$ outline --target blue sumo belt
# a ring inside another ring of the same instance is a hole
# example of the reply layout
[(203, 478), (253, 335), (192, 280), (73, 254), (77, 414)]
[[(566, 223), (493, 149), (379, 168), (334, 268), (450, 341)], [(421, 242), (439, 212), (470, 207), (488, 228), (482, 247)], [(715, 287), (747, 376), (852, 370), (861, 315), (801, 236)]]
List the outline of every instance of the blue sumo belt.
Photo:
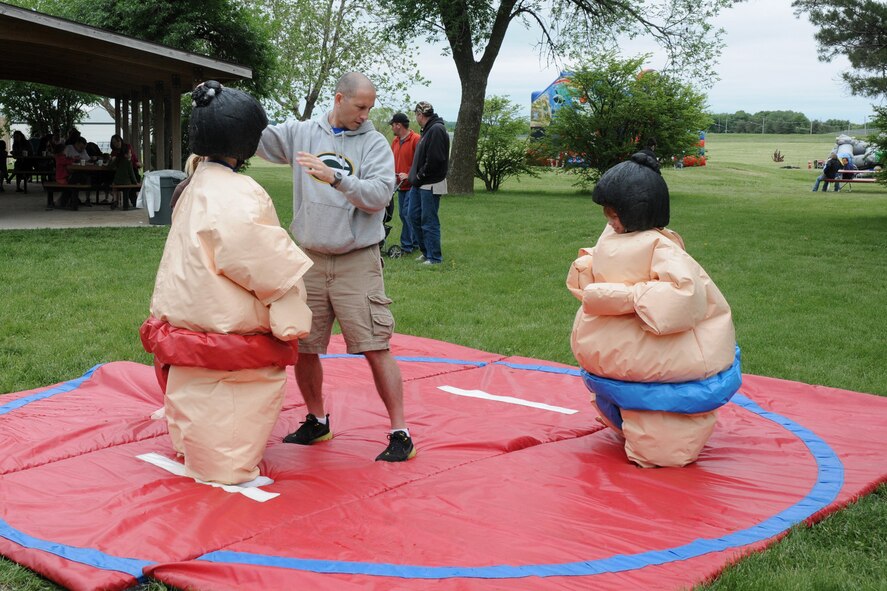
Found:
[(693, 414), (711, 411), (727, 403), (738, 390), (742, 382), (740, 363), (740, 350), (737, 345), (734, 361), (730, 367), (719, 373), (704, 379), (685, 382), (670, 383), (664, 382), (630, 382), (600, 377), (583, 370), (582, 377), (587, 388), (595, 394), (595, 400), (599, 409), (612, 424), (621, 429), (622, 425), (621, 409), (648, 411), (662, 411), (683, 414)]

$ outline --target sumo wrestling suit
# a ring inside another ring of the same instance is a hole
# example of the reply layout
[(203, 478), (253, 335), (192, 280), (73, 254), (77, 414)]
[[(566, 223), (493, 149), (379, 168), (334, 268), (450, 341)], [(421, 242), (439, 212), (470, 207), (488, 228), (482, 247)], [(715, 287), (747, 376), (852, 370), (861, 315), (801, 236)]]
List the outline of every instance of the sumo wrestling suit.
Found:
[[(266, 122), (264, 112), (241, 137), (247, 137), (248, 148), (220, 150), (206, 144), (206, 136), (194, 136), (195, 118), (204, 110), (196, 106), (191, 122), (192, 151), (211, 158), (199, 165), (177, 203), (155, 283), (149, 317), (139, 332), (146, 350), (154, 354), (160, 383), (165, 392), (165, 413), (174, 450), (183, 456), (187, 474), (200, 480), (231, 484), (248, 482), (259, 476), (258, 465), (283, 403), (286, 381), (286, 366), (295, 364), (297, 353), (296, 339), (309, 333), (312, 315), (306, 304), (302, 277), (312, 263), (281, 226), (269, 195), (250, 177), (236, 172), (223, 161), (213, 161), (211, 154), (225, 154), (243, 160), (253, 155)], [(237, 100), (219, 105), (221, 97), (241, 98), (247, 94), (218, 86), (215, 107), (226, 107), (236, 119), (243, 107)]]
[(741, 384), (740, 366), (730, 308), (722, 294), (701, 266), (686, 252), (680, 235), (665, 228), (617, 233), (608, 224), (594, 248), (581, 249), (568, 274), (567, 287), (582, 302), (573, 325), (571, 346), (603, 422), (623, 436), (628, 459), (643, 467), (682, 466), (694, 462), (714, 429), (716, 410), (733, 396)]

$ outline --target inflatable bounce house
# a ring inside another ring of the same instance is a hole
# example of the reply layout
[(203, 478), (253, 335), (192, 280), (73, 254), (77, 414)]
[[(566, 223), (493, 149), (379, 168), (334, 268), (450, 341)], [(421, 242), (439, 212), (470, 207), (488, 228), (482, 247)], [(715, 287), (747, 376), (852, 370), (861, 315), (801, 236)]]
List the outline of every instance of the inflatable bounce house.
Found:
[(683, 157), (674, 156), (675, 166), (679, 168), (695, 166), (706, 166), (705, 143), (705, 131), (699, 131), (699, 140), (697, 144), (695, 153), (687, 154), (683, 155)]
[[(567, 71), (561, 71), (558, 77), (542, 91), (531, 92), (530, 137), (536, 139), (541, 138), (552, 121), (557, 110), (572, 101), (569, 90), (571, 72)], [(699, 140), (695, 152), (678, 156), (672, 156), (673, 165), (678, 168), (706, 165), (705, 147), (705, 131), (699, 131)], [(639, 78), (645, 74), (654, 70), (645, 69), (638, 74)]]
[(557, 110), (563, 105), (571, 101), (568, 88), (570, 77), (570, 72), (562, 70), (556, 80), (551, 83), (547, 88), (541, 91), (531, 92), (530, 136), (534, 138), (542, 137), (544, 130), (550, 125)]
[(858, 169), (862, 170), (871, 169), (884, 162), (885, 154), (878, 149), (877, 145), (843, 134), (842, 134), (836, 137), (835, 146), (832, 151), (836, 153), (839, 158), (848, 157)]

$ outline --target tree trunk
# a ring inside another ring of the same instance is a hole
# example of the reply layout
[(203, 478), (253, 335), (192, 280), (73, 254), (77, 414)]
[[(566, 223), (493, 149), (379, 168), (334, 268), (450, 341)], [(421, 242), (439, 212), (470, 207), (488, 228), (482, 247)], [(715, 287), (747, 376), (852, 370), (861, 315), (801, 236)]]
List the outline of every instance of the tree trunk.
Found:
[(456, 2), (439, 0), (438, 5), (439, 13), (460, 79), (462, 95), (451, 154), (451, 164), (448, 176), (448, 191), (455, 194), (473, 194), (477, 147), (489, 74), (501, 48), (502, 42), (511, 20), (516, 15), (512, 11), (517, 0), (502, 0), (491, 28), (487, 44), (480, 59), (476, 61), (468, 3), (464, 1)]
[(459, 69), (460, 73), (462, 94), (451, 154), (450, 170), (448, 176), (448, 192), (456, 194), (470, 194), (474, 192), (474, 176), (477, 158), (477, 146), (482, 118), (488, 75), (480, 65), (472, 62)]

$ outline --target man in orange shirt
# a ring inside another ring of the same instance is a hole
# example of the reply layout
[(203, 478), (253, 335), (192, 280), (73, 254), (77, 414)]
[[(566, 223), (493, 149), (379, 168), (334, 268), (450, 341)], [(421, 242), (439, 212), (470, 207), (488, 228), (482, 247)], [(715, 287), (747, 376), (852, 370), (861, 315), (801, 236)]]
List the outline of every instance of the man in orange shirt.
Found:
[(408, 254), (419, 247), (418, 242), (411, 227), (409, 213), (412, 199), (415, 193), (408, 180), (408, 174), (412, 164), (416, 146), (420, 138), (419, 134), (411, 130), (409, 126), (409, 119), (405, 113), (395, 113), (389, 123), (395, 136), (391, 145), (395, 161), (395, 170), (398, 186), (398, 211), (402, 226), (400, 241), (402, 250)]

